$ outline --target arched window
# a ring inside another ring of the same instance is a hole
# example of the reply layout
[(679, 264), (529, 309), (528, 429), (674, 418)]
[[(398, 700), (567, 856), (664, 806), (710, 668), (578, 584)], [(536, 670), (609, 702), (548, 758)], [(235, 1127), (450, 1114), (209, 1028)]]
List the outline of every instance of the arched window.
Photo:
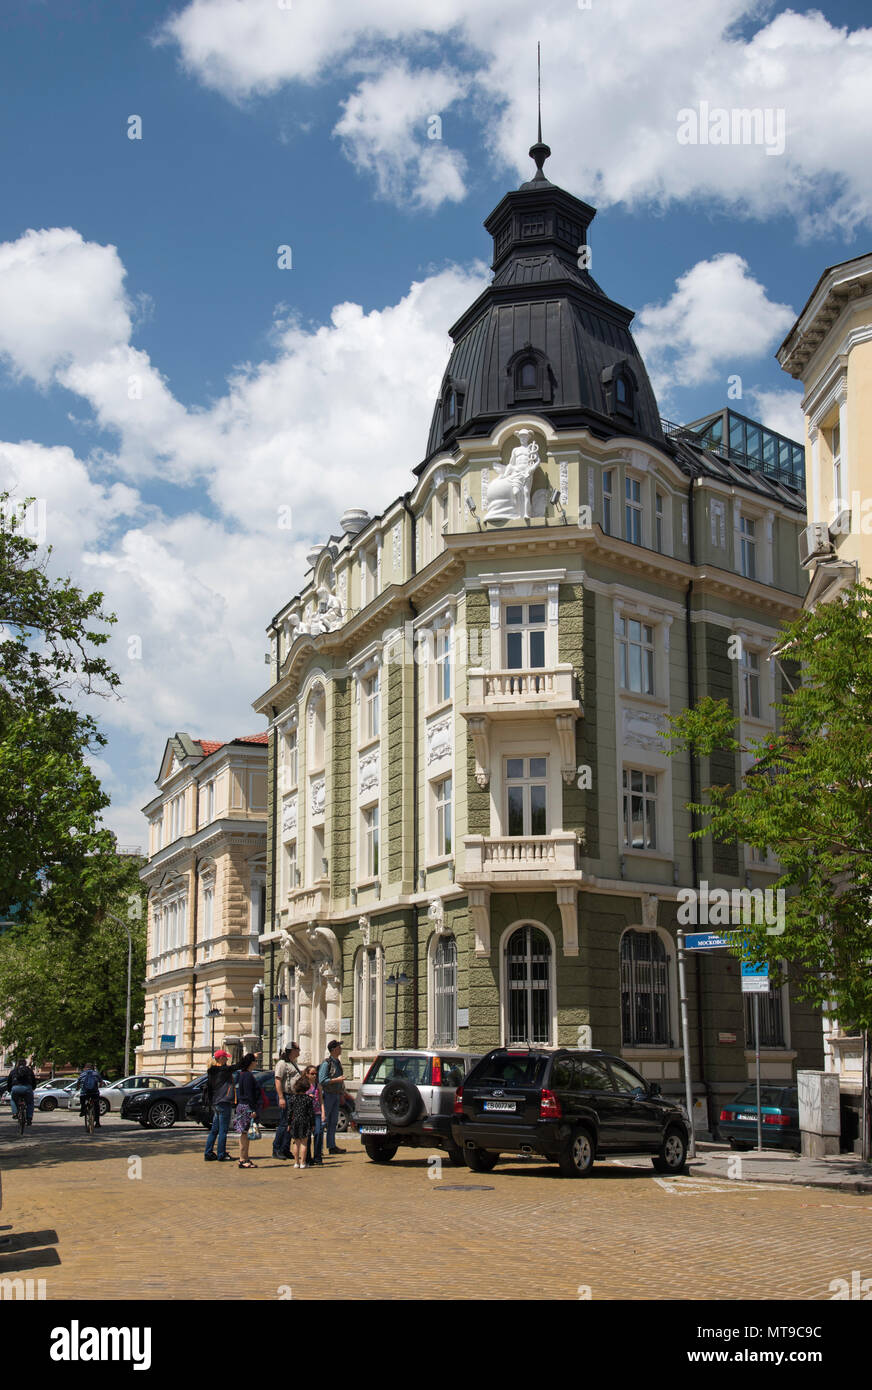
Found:
[(507, 1044), (550, 1044), (552, 1027), (551, 945), (545, 933), (530, 923), (513, 931), (505, 947), (506, 983), (505, 1015)]
[(664, 942), (657, 932), (632, 929), (623, 934), (620, 950), (622, 1038), (623, 1046), (673, 1046), (670, 1019), (670, 987), (669, 970), (670, 962)]
[(383, 957), (380, 947), (365, 947), (359, 951), (355, 964), (355, 1043), (358, 1050), (373, 1050), (383, 1046)]
[(433, 1017), (432, 1044), (438, 1047), (453, 1047), (457, 1045), (457, 946), (454, 936), (438, 936), (432, 954), (432, 987)]

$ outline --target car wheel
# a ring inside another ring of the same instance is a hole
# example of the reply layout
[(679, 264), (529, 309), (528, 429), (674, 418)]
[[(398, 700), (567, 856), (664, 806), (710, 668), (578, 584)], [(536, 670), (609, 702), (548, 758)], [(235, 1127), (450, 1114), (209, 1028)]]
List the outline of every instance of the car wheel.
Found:
[(156, 1102), (149, 1107), (146, 1118), (146, 1124), (150, 1127), (158, 1129), (171, 1128), (175, 1123), (177, 1118), (175, 1108), (171, 1102)]
[(558, 1162), (561, 1172), (564, 1176), (577, 1177), (587, 1177), (592, 1170), (595, 1158), (595, 1144), (591, 1133), (586, 1129), (580, 1128), (573, 1133), (566, 1149), (559, 1155)]
[(344, 1133), (348, 1131), (350, 1123), (348, 1111), (340, 1106), (337, 1119), (336, 1128), (336, 1132)]
[(674, 1128), (667, 1131), (659, 1154), (651, 1159), (655, 1170), (662, 1173), (681, 1173), (685, 1168), (687, 1153), (687, 1140), (685, 1136), (680, 1130)]
[(490, 1152), (477, 1148), (463, 1150), (463, 1159), (470, 1171), (478, 1173), (485, 1173), (494, 1170), (500, 1154)]
[(405, 1128), (413, 1123), (423, 1108), (422, 1098), (417, 1087), (405, 1078), (397, 1077), (388, 1082), (383, 1089), (380, 1098), (381, 1113), (388, 1124), (400, 1128)]
[(398, 1149), (399, 1145), (372, 1139), (366, 1139), (364, 1143), (365, 1150), (370, 1160), (377, 1163), (386, 1163), (392, 1160)]
[(57, 1108), (58, 1103), (56, 1099), (52, 1097), (48, 1097), (42, 1100), (39, 1106), (40, 1111), (50, 1112)]
[(446, 1148), (445, 1152), (450, 1164), (456, 1167), (462, 1167), (465, 1162), (464, 1154), (462, 1149), (455, 1145), (451, 1145)]
[(111, 1107), (109, 1101), (105, 1099), (100, 1100), (99, 1112), (101, 1117), (108, 1113)]

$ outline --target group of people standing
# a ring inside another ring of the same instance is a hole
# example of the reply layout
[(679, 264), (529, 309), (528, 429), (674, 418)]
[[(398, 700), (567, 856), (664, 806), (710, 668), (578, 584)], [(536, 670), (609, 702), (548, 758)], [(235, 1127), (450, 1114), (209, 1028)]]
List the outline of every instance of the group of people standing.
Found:
[[(326, 1059), (319, 1065), (298, 1066), (300, 1048), (293, 1041), (281, 1053), (275, 1069), (275, 1081), (280, 1117), (274, 1136), (272, 1154), (275, 1159), (290, 1161), (293, 1154), (294, 1167), (322, 1166), (325, 1135), (328, 1154), (339, 1155), (345, 1152), (336, 1145), (336, 1128), (345, 1081), (339, 1041), (330, 1041)], [(234, 1108), (233, 1128), (240, 1136), (239, 1168), (255, 1168), (249, 1157), (250, 1130), (267, 1103), (267, 1097), (253, 1075), (256, 1059), (255, 1054), (246, 1054), (235, 1074), (231, 1067), (229, 1054), (222, 1049), (216, 1052), (206, 1080), (206, 1100), (213, 1108), (213, 1118), (204, 1155), (205, 1161), (232, 1161), (225, 1149)]]

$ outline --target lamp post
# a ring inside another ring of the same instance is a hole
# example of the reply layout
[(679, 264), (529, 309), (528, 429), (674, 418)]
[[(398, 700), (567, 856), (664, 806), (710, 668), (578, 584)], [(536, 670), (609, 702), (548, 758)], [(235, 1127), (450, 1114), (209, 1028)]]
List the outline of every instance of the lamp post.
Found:
[[(289, 996), (283, 991), (272, 996), (271, 1001), (276, 1010), (277, 1016), (277, 1032), (282, 1026), (282, 1017), (281, 1010), (284, 1004), (289, 1003)], [(278, 1044), (284, 1040), (277, 1036), (275, 1052), (280, 1050)]]
[(211, 1020), (211, 1041), (210, 1050), (214, 1056), (214, 1044), (215, 1020), (223, 1014), (216, 1006), (212, 1006), (207, 1012), (206, 1016)]
[(128, 945), (127, 970), (125, 1042), (124, 1076), (129, 1074), (131, 1020), (130, 1019), (131, 1007), (132, 938), (130, 923), (107, 910), (106, 915), (117, 923), (124, 927), (127, 935)]
[(409, 979), (403, 971), (398, 975), (391, 974), (388, 978), (386, 982), (388, 986), (393, 986), (395, 990), (394, 1024), (393, 1033), (393, 1047), (396, 1048), (397, 1044), (398, 997), (399, 987), (409, 983)]

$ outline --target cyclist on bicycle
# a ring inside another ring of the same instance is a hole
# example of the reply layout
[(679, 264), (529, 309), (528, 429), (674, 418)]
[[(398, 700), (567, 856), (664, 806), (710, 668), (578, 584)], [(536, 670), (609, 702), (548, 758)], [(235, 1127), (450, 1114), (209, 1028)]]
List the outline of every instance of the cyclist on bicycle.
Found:
[(99, 1091), (102, 1079), (94, 1063), (88, 1063), (79, 1077), (78, 1088), (80, 1095), (80, 1115), (84, 1117), (86, 1101), (90, 1100), (94, 1107), (94, 1127), (100, 1127), (100, 1098)]
[(7, 1086), (9, 1090), (12, 1110), (13, 1119), (17, 1117), (17, 1107), (18, 1103), (24, 1104), (26, 1108), (26, 1119), (27, 1125), (31, 1125), (34, 1111), (34, 1091), (36, 1084), (36, 1079), (33, 1070), (22, 1058), (15, 1063), (7, 1081)]

